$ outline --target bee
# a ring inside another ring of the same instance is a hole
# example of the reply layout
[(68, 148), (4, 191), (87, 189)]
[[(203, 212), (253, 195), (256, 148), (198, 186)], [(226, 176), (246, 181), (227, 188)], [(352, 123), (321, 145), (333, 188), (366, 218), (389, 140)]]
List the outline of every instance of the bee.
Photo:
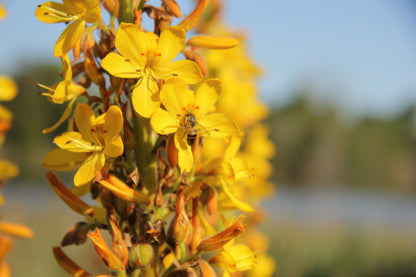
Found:
[(197, 139), (199, 132), (196, 119), (194, 115), (190, 113), (187, 113), (184, 117), (182, 126), (184, 130), (187, 137), (187, 144), (190, 146), (192, 146), (195, 142)]

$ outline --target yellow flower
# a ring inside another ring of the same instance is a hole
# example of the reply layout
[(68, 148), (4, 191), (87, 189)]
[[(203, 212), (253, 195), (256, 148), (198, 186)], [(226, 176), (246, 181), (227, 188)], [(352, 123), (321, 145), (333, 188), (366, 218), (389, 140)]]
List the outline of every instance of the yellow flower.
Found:
[(47, 96), (49, 100), (55, 103), (60, 104), (65, 102), (70, 101), (70, 102), (62, 115), (56, 123), (52, 126), (42, 131), (44, 133), (48, 133), (54, 130), (60, 126), (70, 115), (72, 111), (72, 107), (78, 97), (82, 94), (86, 92), (85, 88), (79, 85), (72, 81), (72, 70), (68, 55), (66, 54), (61, 57), (62, 65), (62, 73), (64, 80), (56, 84), (51, 88), (38, 83), (38, 86), (44, 88), (52, 93), (42, 93), (42, 95)]
[(153, 33), (140, 31), (138, 27), (133, 24), (121, 23), (116, 36), (115, 45), (120, 54), (114, 52), (107, 55), (102, 61), (101, 66), (112, 75), (121, 78), (137, 78), (139, 79), (132, 92), (132, 100), (135, 111), (144, 117), (150, 117), (160, 104), (159, 95), (159, 81), (168, 79), (173, 76), (178, 76), (188, 84), (194, 84), (202, 80), (202, 74), (197, 64), (188, 60), (181, 60), (172, 62), (184, 46), (186, 38), (185, 30), (181, 27), (175, 26), (164, 30), (159, 37)]
[(7, 16), (7, 12), (4, 6), (5, 5), (0, 4), (0, 20), (2, 20)]
[(60, 57), (64, 55), (73, 48), (76, 43), (81, 37), (84, 32), (86, 23), (101, 22), (101, 9), (99, 0), (63, 0), (63, 4), (56, 2), (49, 1), (39, 5), (35, 13), (36, 17), (42, 22), (47, 23), (52, 23), (67, 22), (74, 21), (68, 25), (56, 42), (54, 50), (54, 54), (56, 57)]
[(215, 264), (220, 267), (224, 270), (224, 277), (230, 276), (230, 273), (233, 273), (237, 271), (244, 271), (248, 270), (253, 269), (256, 264), (256, 256), (250, 249), (246, 244), (240, 244), (232, 245), (232, 242), (231, 245), (224, 245), (224, 251), (212, 257), (209, 261), (210, 263)]
[(163, 87), (160, 94), (161, 101), (166, 110), (158, 108), (153, 115), (151, 120), (151, 124), (154, 130), (160, 134), (165, 135), (175, 133), (175, 145), (178, 150), (178, 161), (181, 171), (190, 171), (193, 166), (193, 156), (191, 147), (198, 135), (206, 135), (214, 137), (224, 137), (238, 133), (238, 128), (234, 122), (228, 117), (221, 113), (209, 113), (214, 107), (221, 89), (220, 82), (214, 79), (208, 80), (201, 84), (196, 93), (188, 90), (185, 82), (178, 78), (172, 78), (167, 81)]
[(44, 166), (51, 169), (59, 169), (62, 165), (62, 171), (70, 168), (71, 161), (66, 162), (61, 159), (57, 162), (48, 155), (57, 156), (57, 151), (69, 159), (76, 159), (66, 152), (71, 152), (76, 155), (83, 156), (85, 160), (81, 165), (74, 177), (74, 186), (81, 186), (86, 184), (93, 179), (98, 172), (103, 168), (105, 164), (106, 156), (114, 158), (121, 155), (124, 150), (123, 142), (120, 135), (123, 124), (123, 117), (120, 108), (116, 106), (111, 106), (108, 111), (96, 118), (90, 106), (83, 104), (78, 104), (74, 112), (75, 122), (79, 132), (69, 131), (58, 136), (53, 140), (61, 149), (56, 149), (52, 151), (44, 158), (43, 163)]

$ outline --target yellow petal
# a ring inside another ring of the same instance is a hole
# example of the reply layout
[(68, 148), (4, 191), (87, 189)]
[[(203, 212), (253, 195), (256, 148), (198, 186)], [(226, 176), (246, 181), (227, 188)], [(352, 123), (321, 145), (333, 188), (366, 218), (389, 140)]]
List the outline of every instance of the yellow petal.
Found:
[(224, 155), (224, 161), (227, 162), (231, 161), (236, 155), (240, 148), (242, 137), (242, 135), (234, 135), (232, 136), (231, 137), (229, 143)]
[(91, 240), (97, 253), (105, 263), (108, 268), (116, 271), (124, 268), (122, 261), (111, 251), (107, 245), (102, 237), (98, 228), (96, 228), (96, 230), (88, 234), (88, 236)]
[(149, 50), (149, 48), (152, 44), (156, 45), (156, 38), (152, 39), (154, 40), (153, 44), (148, 42), (149, 38), (144, 32), (140, 31), (138, 27), (134, 24), (126, 23), (121, 23), (117, 32), (116, 37), (115, 44), (117, 49), (122, 56), (127, 59), (132, 63), (133, 63), (135, 68), (139, 69), (143, 69), (146, 63), (147, 57), (146, 55)]
[(0, 160), (0, 180), (4, 181), (5, 180), (15, 177), (19, 174), (19, 170), (18, 166), (14, 163), (6, 160)]
[(229, 117), (224, 114), (220, 113), (212, 113), (198, 119), (198, 123), (204, 128), (204, 131), (208, 132), (210, 136), (217, 137), (223, 137), (231, 135), (235, 135), (239, 134), (238, 127)]
[(136, 68), (132, 66), (134, 65), (131, 61), (116, 53), (112, 52), (113, 53), (110, 53), (103, 59), (101, 63), (101, 67), (103, 68), (112, 75), (121, 78), (139, 78), (142, 76), (142, 72), (136, 70), (141, 70), (141, 66)]
[(73, 12), (67, 7), (63, 4), (56, 2), (48, 1), (38, 6), (38, 7), (35, 12), (35, 16), (42, 22), (47, 23), (49, 23), (68, 22), (75, 19)]
[(93, 142), (85, 140), (80, 133), (71, 131), (72, 132), (66, 132), (56, 137), (55, 136), (54, 143), (59, 147), (62, 149), (72, 152), (92, 152), (101, 150), (101, 146), (97, 145)]
[(104, 114), (104, 124), (103, 129), (105, 130), (106, 134), (106, 138), (111, 138), (111, 139), (119, 134), (123, 126), (123, 116), (121, 110), (118, 106), (112, 105)]
[(171, 78), (166, 81), (161, 90), (160, 94), (160, 98), (162, 103), (171, 114), (181, 118), (183, 112), (184, 112), (183, 108), (186, 108), (188, 104), (194, 104), (194, 97), (193, 93), (188, 90), (185, 82), (180, 78)]
[(159, 79), (163, 79), (166, 80), (174, 76), (177, 76), (184, 80), (188, 84), (195, 84), (199, 82), (203, 79), (203, 76), (199, 66), (195, 62), (188, 60), (180, 60), (171, 63), (162, 68), (156, 68), (155, 73)]
[(0, 232), (8, 234), (17, 237), (25, 238), (29, 238), (33, 237), (33, 232), (30, 228), (20, 224), (10, 222), (2, 221), (0, 223)]
[(151, 116), (160, 105), (159, 88), (155, 80), (149, 76), (145, 76), (139, 80), (134, 89), (132, 93), (132, 100), (133, 106), (136, 112), (142, 116), (147, 118), (151, 117)]
[(202, 83), (198, 89), (195, 95), (195, 107), (199, 107), (198, 108), (195, 113), (195, 116), (198, 117), (204, 116), (205, 114), (213, 108), (217, 100), (218, 96), (221, 92), (221, 82), (217, 79), (209, 79)]
[(85, 154), (81, 153), (75, 153), (60, 149), (54, 149), (47, 154), (44, 158), (42, 162), (42, 166), (46, 168), (51, 170), (66, 171), (71, 171), (77, 169), (84, 162), (86, 158)]
[(74, 177), (74, 185), (77, 186), (81, 186), (86, 184), (92, 180), (100, 170), (104, 167), (105, 163), (105, 155), (102, 153), (92, 153), (84, 162), (78, 170)]
[(84, 18), (87, 23), (92, 23), (96, 22), (101, 21), (101, 9), (99, 0), (86, 0), (85, 3), (85, 9), (86, 11), (85, 18)]
[(179, 126), (179, 120), (174, 116), (170, 113), (166, 111), (159, 108), (158, 108), (151, 118), (151, 124), (154, 130), (158, 133), (164, 135), (170, 134), (176, 132)]
[(224, 192), (230, 199), (235, 206), (239, 209), (246, 212), (254, 212), (255, 210), (248, 204), (234, 197), (229, 188), (228, 185), (225, 181), (221, 179), (222, 187), (224, 191)]
[(112, 137), (110, 141), (106, 141), (106, 144), (103, 153), (108, 156), (111, 157), (117, 157), (123, 154), (124, 150), (124, 146), (123, 141), (120, 135), (118, 136)]
[(9, 122), (13, 119), (13, 115), (7, 108), (2, 105), (0, 105), (0, 120), (3, 121)]
[(192, 46), (195, 47), (201, 48), (218, 49), (225, 49), (234, 47), (238, 45), (239, 45), (239, 40), (234, 38), (228, 37), (214, 36), (202, 35), (198, 35), (200, 36), (195, 36), (188, 41), (187, 44)]
[(14, 99), (17, 94), (17, 90), (18, 90), (16, 83), (10, 77), (6, 76), (0, 76), (0, 101), (9, 101), (13, 99)]
[(0, 6), (0, 20), (4, 19), (7, 15), (7, 12), (5, 8), (1, 3)]
[(85, 140), (90, 140), (88, 141), (92, 142), (96, 141), (95, 137), (93, 136), (91, 131), (92, 127), (92, 123), (95, 121), (95, 117), (94, 113), (92, 109), (89, 105), (85, 104), (82, 104), (78, 103), (74, 113), (74, 117), (76, 125), (79, 131), (79, 132)]
[(186, 135), (184, 131), (181, 129), (176, 132), (175, 137), (175, 146), (177, 147), (178, 151), (178, 163), (182, 173), (184, 171), (190, 172), (192, 170), (193, 166), (193, 156), (191, 148), (187, 143)]
[(157, 49), (157, 53), (161, 55), (157, 58), (157, 65), (163, 65), (171, 62), (179, 53), (183, 48), (185, 43), (186, 37), (185, 29), (179, 26), (175, 26), (164, 30), (162, 32), (158, 41)]
[(76, 43), (80, 38), (84, 32), (85, 28), (85, 21), (82, 19), (78, 19), (70, 24), (63, 32), (56, 42), (54, 49), (54, 56), (56, 57), (60, 57), (64, 55), (72, 49)]
[(53, 131), (57, 128), (71, 115), (72, 111), (72, 107), (75, 102), (76, 98), (73, 98), (71, 102), (69, 103), (64, 112), (56, 123), (50, 127), (42, 130), (42, 133), (45, 134), (49, 133)]
[(46, 175), (49, 184), (56, 194), (67, 204), (69, 208), (78, 213), (87, 216), (94, 216), (94, 212), (93, 208), (76, 196), (68, 189), (65, 186), (58, 178), (56, 175), (49, 171)]

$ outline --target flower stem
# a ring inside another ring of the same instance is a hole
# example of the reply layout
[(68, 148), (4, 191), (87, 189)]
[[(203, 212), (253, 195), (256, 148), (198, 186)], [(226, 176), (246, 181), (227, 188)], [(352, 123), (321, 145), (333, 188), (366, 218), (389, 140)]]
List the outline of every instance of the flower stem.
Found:
[(147, 188), (150, 195), (156, 191), (156, 155), (152, 151), (156, 139), (156, 135), (153, 130), (150, 124), (150, 120), (146, 118), (141, 117), (134, 115), (133, 118), (133, 125), (135, 140), (135, 154), (137, 167), (140, 174), (141, 182), (145, 188)]
[(119, 3), (119, 15), (118, 19), (119, 23), (123, 22), (130, 23), (134, 23), (134, 13), (135, 1), (133, 0), (120, 0)]

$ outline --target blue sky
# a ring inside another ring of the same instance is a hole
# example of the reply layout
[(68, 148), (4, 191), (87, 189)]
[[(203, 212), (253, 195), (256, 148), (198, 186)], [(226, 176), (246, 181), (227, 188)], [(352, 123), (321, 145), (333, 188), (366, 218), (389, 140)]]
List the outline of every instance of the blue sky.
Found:
[[(249, 49), (256, 62), (265, 69), (265, 74), (259, 81), (261, 97), (270, 103), (279, 104), (287, 103), (293, 96), (293, 90), (305, 84), (312, 85), (314, 98), (334, 102), (349, 111), (360, 114), (364, 113), (391, 114), (416, 101), (416, 19), (415, 15), (416, 7), (410, 0), (347, 0), (331, 1), (327, 0), (303, 1), (298, 0), (274, 1), (253, 1), (227, 0), (226, 5), (226, 17), (230, 26), (247, 32), (249, 40)], [(63, 29), (64, 25), (40, 23), (33, 15), (37, 5), (43, 1), (31, 0), (2, 0), (10, 12), (6, 21), (0, 22), (0, 74), (16, 72), (24, 61), (42, 59), (51, 60), (59, 64), (59, 59), (53, 59), (53, 45)], [(189, 7), (190, 0), (178, 0), (178, 4), (185, 3)], [(151, 3), (159, 4), (159, 0)]]

